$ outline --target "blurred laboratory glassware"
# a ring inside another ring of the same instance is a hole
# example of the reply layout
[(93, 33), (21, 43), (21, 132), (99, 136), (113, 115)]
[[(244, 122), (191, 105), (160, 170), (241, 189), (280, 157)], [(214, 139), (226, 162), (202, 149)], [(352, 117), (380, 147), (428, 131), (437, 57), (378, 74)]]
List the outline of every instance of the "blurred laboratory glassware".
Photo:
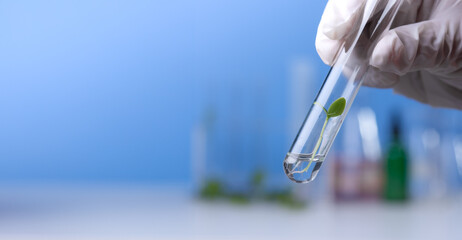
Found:
[(361, 196), (361, 166), (364, 155), (362, 147), (358, 119), (358, 109), (353, 107), (350, 111), (349, 115), (350, 117), (345, 120), (343, 129), (341, 133), (341, 137), (342, 143), (340, 149), (336, 155), (334, 162), (334, 169), (333, 173), (334, 185), (334, 199), (337, 201), (345, 201), (358, 200)]
[(382, 159), (382, 155), (376, 117), (374, 111), (368, 107), (363, 107), (359, 109), (357, 116), (359, 125), (363, 154), (363, 160), (361, 164), (361, 181), (360, 179), (361, 187), (361, 195), (363, 199), (379, 199), (382, 191), (383, 178), (382, 165), (381, 161)]

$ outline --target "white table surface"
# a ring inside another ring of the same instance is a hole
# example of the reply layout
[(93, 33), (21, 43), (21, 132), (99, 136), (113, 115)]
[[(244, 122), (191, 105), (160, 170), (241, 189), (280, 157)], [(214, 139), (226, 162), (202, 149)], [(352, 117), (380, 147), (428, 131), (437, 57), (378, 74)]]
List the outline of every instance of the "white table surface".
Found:
[(0, 239), (127, 239), (310, 239), (420, 239), (462, 239), (462, 201), (460, 197), (430, 201), (414, 202), (403, 205), (376, 203), (360, 203), (336, 205), (330, 202), (314, 203), (304, 209), (296, 211), (270, 204), (252, 204), (245, 206), (232, 205), (222, 202), (212, 204), (196, 200), (186, 188), (177, 186), (166, 187), (126, 185), (120, 186), (89, 185), (85, 186), (71, 185), (54, 185), (38, 186), (10, 185), (0, 187)]

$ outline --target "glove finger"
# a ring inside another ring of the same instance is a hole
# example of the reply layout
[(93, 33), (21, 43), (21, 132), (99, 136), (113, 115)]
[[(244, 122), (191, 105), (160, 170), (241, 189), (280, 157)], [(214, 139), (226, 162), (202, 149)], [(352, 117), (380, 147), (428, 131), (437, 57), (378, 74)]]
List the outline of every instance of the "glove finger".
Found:
[(417, 23), (401, 26), (389, 31), (378, 43), (374, 49), (370, 61), (371, 65), (383, 71), (392, 72), (399, 75), (403, 75), (409, 72), (432, 68), (441, 64), (444, 60), (447, 54), (445, 54), (447, 50), (445, 46), (446, 31), (445, 27), (432, 21), (426, 21)]
[(316, 42), (315, 43), (316, 49), (323, 62), (328, 65), (333, 65), (340, 49), (343, 43), (342, 41), (334, 40), (330, 39), (326, 36), (322, 34), (318, 34), (316, 38)]
[(333, 64), (340, 49), (344, 43), (346, 38), (353, 33), (356, 32), (359, 26), (358, 21), (360, 20), (366, 0), (330, 0), (327, 4), (317, 30), (316, 43), (316, 49), (323, 62), (329, 65)]
[(329, 38), (333, 40), (341, 40), (350, 34), (352, 30), (356, 27), (358, 20), (362, 15), (366, 1), (367, 0), (329, 0), (322, 16), (318, 31), (325, 35)]

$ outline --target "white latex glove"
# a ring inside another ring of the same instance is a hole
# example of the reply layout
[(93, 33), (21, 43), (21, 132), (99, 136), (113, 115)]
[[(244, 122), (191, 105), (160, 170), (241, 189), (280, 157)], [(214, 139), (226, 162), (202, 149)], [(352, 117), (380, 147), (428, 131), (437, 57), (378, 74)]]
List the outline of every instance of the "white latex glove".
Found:
[[(374, 87), (386, 88), (391, 87), (398, 93), (425, 103), (435, 106), (462, 109), (462, 0), (404, 0), (403, 6), (399, 10), (391, 30), (385, 34), (375, 47), (368, 62), (372, 67), (371, 72), (365, 80), (364, 85)], [(363, 5), (366, 0), (329, 0), (319, 25), (316, 40), (316, 48), (323, 61), (327, 64), (332, 65), (341, 45), (349, 40), (358, 27), (357, 21), (363, 10)]]

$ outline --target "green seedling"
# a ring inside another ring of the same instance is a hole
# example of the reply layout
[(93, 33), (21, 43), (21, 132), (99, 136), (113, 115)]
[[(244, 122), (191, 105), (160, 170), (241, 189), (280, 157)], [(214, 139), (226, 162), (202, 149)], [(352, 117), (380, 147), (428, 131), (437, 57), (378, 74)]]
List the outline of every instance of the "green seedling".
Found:
[(320, 135), (312, 153), (312, 155), (308, 164), (300, 173), (306, 172), (309, 168), (313, 161), (316, 154), (319, 149), (328, 120), (331, 118), (339, 116), (344, 112), (346, 101), (344, 97), (341, 97), (336, 100), (332, 103), (328, 109), (316, 102), (314, 102), (314, 104), (320, 106), (326, 114), (326, 118), (321, 131)]

